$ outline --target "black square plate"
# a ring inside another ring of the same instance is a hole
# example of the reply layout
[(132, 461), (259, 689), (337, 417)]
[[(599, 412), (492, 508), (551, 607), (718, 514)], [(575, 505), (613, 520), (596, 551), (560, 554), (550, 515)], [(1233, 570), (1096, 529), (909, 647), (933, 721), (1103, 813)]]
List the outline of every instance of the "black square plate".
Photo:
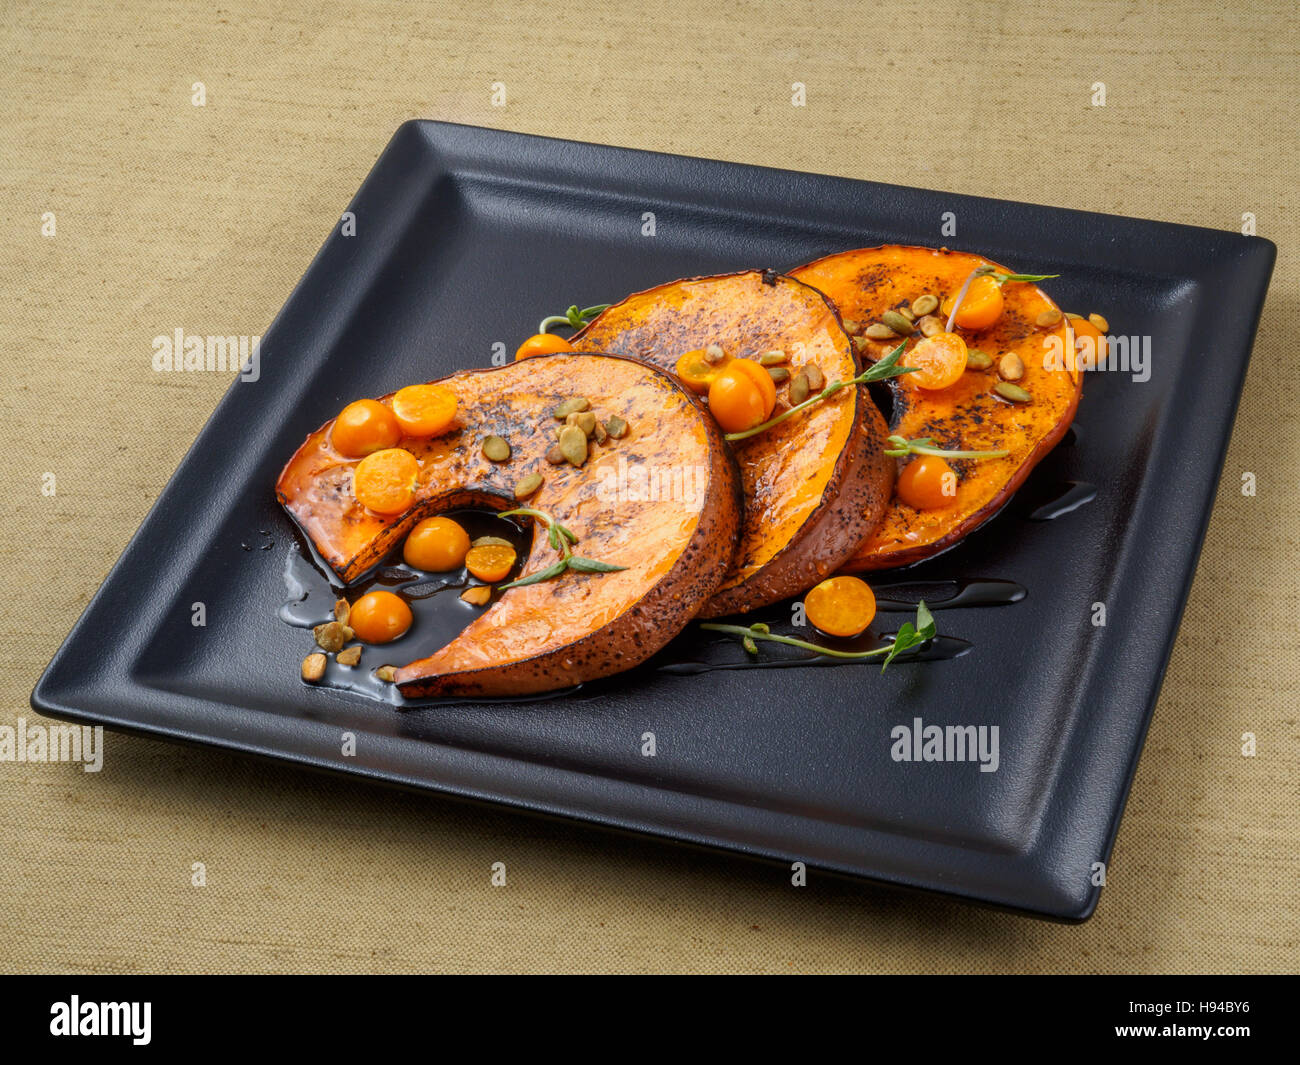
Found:
[[(432, 123), (403, 124), (352, 202), (356, 235), (331, 234), (263, 341), (260, 381), (234, 384), (32, 694), (34, 709), (52, 716), (231, 748), (399, 784), (538, 811), (1075, 920), (1090, 916), (1098, 896), (1090, 871), (1108, 856), (1193, 575), (1276, 249), (1268, 241), (1230, 233)], [(926, 577), (996, 577), (1025, 585), (1027, 599), (1002, 609), (953, 609), (939, 615), (941, 632), (972, 641), (973, 651), (953, 660), (901, 665), (722, 671), (687, 677), (648, 667), (570, 695), (527, 703), (465, 703), (405, 712), (297, 679), (304, 638), (277, 619), (291, 527), (273, 499), (273, 478), (307, 433), (349, 400), (491, 362), (558, 309), (604, 302), (676, 277), (759, 267), (790, 268), (828, 252), (883, 243), (951, 244), (1028, 271), (1061, 274), (1048, 288), (1063, 307), (1105, 312), (1113, 334), (1151, 337), (1151, 379), (1116, 373), (1089, 374), (1072, 439), (1055, 449), (998, 518), (920, 571)], [(917, 718), (928, 724), (999, 726), (999, 766), (894, 761), (892, 730)], [(1027, 521), (1029, 511), (1070, 481), (1096, 484), (1096, 500), (1052, 522)], [(356, 733), (356, 756), (340, 756), (341, 732)], [(655, 732), (658, 756), (642, 757), (641, 735)], [(207, 627), (191, 625), (192, 603), (206, 603)], [(944, 212), (956, 215), (957, 235), (939, 237)], [(112, 656), (97, 634), (116, 632)]]

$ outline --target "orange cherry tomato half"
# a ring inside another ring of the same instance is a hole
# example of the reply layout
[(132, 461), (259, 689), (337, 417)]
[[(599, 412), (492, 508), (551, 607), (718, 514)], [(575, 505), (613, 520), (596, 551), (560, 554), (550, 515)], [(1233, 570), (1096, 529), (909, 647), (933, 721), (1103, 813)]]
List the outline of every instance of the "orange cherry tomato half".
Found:
[(903, 365), (917, 368), (917, 372), (906, 374), (901, 378), (924, 390), (940, 390), (951, 386), (960, 380), (966, 368), (967, 358), (967, 347), (965, 341), (956, 333), (939, 333), (920, 341), (909, 351), (903, 355), (900, 361)]
[(411, 626), (413, 618), (409, 605), (394, 593), (383, 590), (374, 590), (360, 597), (351, 606), (347, 622), (362, 642), (370, 644), (380, 644), (390, 642), (404, 634)]
[(465, 564), (470, 573), (476, 578), (489, 584), (504, 580), (514, 566), (517, 556), (513, 548), (504, 545), (488, 544), (471, 548), (465, 556)]
[(736, 369), (736, 364), (744, 360), (734, 360), (732, 364), (718, 374), (709, 386), (708, 396), (710, 412), (724, 432), (741, 432), (752, 428), (763, 422), (767, 416), (764, 396), (756, 382), (745, 372)]
[(331, 441), (334, 448), (342, 454), (351, 458), (360, 458), (379, 450), (395, 446), (401, 436), (401, 429), (392, 410), (374, 399), (361, 399), (346, 406), (336, 419), (331, 431)]
[(876, 614), (876, 600), (871, 587), (859, 578), (851, 576), (837, 576), (823, 581), (808, 592), (804, 599), (806, 617), (820, 632), (839, 637), (853, 637), (867, 629)]
[(447, 432), (454, 425), (458, 404), (456, 396), (448, 387), (432, 384), (421, 384), (404, 387), (392, 396), (392, 411), (401, 429), (406, 435), (414, 437), (433, 437)]
[(709, 364), (702, 350), (695, 350), (683, 354), (676, 362), (675, 373), (686, 387), (699, 394), (706, 394), (717, 375), (733, 361), (726, 355), (718, 362)]
[(776, 387), (771, 374), (757, 362), (749, 359), (733, 359), (729, 365), (737, 371), (743, 373), (752, 380), (758, 388), (763, 398), (764, 410), (762, 421), (771, 416), (776, 402)]
[(373, 453), (363, 458), (354, 471), (354, 494), (359, 503), (378, 514), (387, 516), (400, 514), (408, 510), (414, 500), (416, 482), (419, 472), (419, 463), (410, 452), (400, 448), (388, 448)]
[(1106, 357), (1107, 345), (1105, 336), (1086, 318), (1071, 319), (1069, 323), (1073, 330), (1075, 339), (1076, 368), (1088, 370), (1096, 369)]
[[(974, 331), (985, 329), (992, 325), (1002, 316), (1004, 303), (1001, 285), (992, 276), (980, 276), (970, 284), (954, 319), (955, 326)], [(951, 316), (955, 295), (946, 298), (941, 307), (941, 314)]]
[(515, 357), (516, 361), (539, 355), (574, 350), (572, 344), (567, 340), (559, 335), (546, 333), (539, 333), (530, 337), (521, 344), (517, 350)]
[(915, 458), (905, 466), (899, 474), (896, 484), (896, 494), (901, 501), (919, 510), (936, 509), (948, 506), (956, 500), (957, 475), (947, 461), (940, 457), (922, 455)]
[(465, 557), (470, 548), (470, 539), (464, 528), (452, 519), (443, 516), (422, 520), (410, 532), (403, 546), (403, 558), (408, 565), (420, 570), (432, 572), (444, 572), (459, 569), (464, 563)]

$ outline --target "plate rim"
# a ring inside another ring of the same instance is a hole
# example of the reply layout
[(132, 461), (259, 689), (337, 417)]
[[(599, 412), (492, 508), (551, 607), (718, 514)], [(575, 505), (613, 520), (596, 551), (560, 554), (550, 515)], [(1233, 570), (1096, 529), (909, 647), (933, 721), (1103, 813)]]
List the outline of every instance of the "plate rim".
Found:
[[(457, 174), (456, 166), (512, 144), (537, 151), (644, 161), (648, 155), (670, 167), (699, 166), (728, 174), (747, 170), (770, 181), (811, 182), (822, 187), (922, 198), (943, 197), (945, 202), (995, 204), (1006, 210), (1044, 212), (1066, 219), (1102, 219), (1113, 226), (1177, 231), (1186, 241), (1239, 242), (1240, 253), (1224, 266), (1252, 271), (1253, 304), (1235, 324), (1239, 342), (1216, 368), (1229, 375), (1231, 401), (1221, 408), (1213, 474), (1203, 492), (1210, 502), (1188, 511), (1197, 514), (1190, 557), (1177, 589), (1176, 608), (1154, 667), (1152, 691), (1127, 760), (1106, 829), (1104, 861), (1109, 861), (1187, 601), (1208, 526), (1276, 254), (1276, 246), (1268, 239), (1195, 226), (974, 196), (818, 174), (566, 140), (414, 118), (401, 124), (350, 202), (349, 210), (375, 186), (386, 161), (409, 150), (425, 149), (432, 176)], [(129, 560), (141, 551), (190, 466), (200, 461), (206, 442), (237, 400), (241, 382), (233, 381), (34, 686), (30, 701), (34, 711), (54, 718), (104, 726), (123, 732), (224, 749), (424, 792), (769, 861), (792, 860), (678, 825), (673, 829), (635, 817), (558, 807), (554, 801), (526, 802), (510, 796), (477, 792), (448, 782), (335, 761), (288, 747), (277, 748), (131, 719), (131, 704), (116, 714), (92, 707), (91, 688), (79, 693), (74, 683), (58, 687), (63, 663), (82, 636), (87, 620), (113, 592)], [(1102, 893), (1098, 887), (1088, 891), (1081, 906), (1064, 901), (1061, 907), (1037, 907), (1015, 900), (885, 873), (866, 873), (810, 863), (810, 868), (861, 881), (957, 897), (966, 901), (1070, 923), (1089, 919)], [(308, 294), (325, 259), (339, 248), (339, 227), (334, 226), (264, 334), (264, 351), (279, 334)], [(114, 680), (123, 684), (117, 703), (153, 691), (124, 667)], [(446, 745), (370, 732), (378, 739), (446, 751)], [(381, 261), (391, 250), (390, 240), (375, 240), (367, 250)], [(692, 795), (691, 799), (711, 805), (726, 799)], [(293, 733), (294, 722), (275, 720), (272, 725)], [(1025, 853), (1030, 858), (1041, 844), (1041, 832)], [(581, 773), (583, 779), (611, 780), (606, 774)], [(516, 759), (511, 764), (532, 769), (538, 764)], [(622, 780), (620, 785), (643, 789), (641, 782)], [(1049, 878), (1038, 885), (1041, 891), (1056, 887)], [(414, 195), (413, 211), (424, 202), (424, 196)], [(401, 236), (395, 213), (389, 224)], [(172, 693), (169, 699), (179, 707), (183, 699)]]

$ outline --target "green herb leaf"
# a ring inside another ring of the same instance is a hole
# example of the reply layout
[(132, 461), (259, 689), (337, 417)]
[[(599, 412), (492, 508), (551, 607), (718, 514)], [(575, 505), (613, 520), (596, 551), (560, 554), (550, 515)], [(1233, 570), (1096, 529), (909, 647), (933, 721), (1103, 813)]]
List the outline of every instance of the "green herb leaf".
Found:
[(502, 591), (512, 588), (527, 586), (549, 580), (562, 574), (568, 569), (571, 559), (561, 559), (545, 569), (497, 587), (497, 591)]
[(923, 599), (917, 605), (916, 623), (906, 622), (900, 628), (890, 650), (882, 665), (882, 674), (893, 659), (912, 648), (920, 646), (933, 639), (936, 633), (936, 627), (933, 617)]
[(879, 360), (855, 379), (854, 383), (867, 384), (888, 379), (907, 373), (915, 372), (920, 368), (912, 367), (902, 367), (896, 366), (906, 348), (905, 341)]
[(911, 622), (905, 622), (899, 629), (883, 663), (881, 672), (883, 673), (891, 661), (900, 654), (909, 649), (918, 642), (916, 628)]
[(577, 572), (592, 573), (602, 573), (622, 571), (627, 568), (571, 554), (567, 559), (569, 568)]
[(1062, 275), (1014, 274), (995, 273), (992, 275), (1000, 284), (1008, 282), (1021, 282), (1034, 283), (1056, 278)]
[(580, 330), (595, 317), (609, 307), (611, 304), (602, 304), (580, 309), (576, 305), (572, 305), (561, 315), (550, 315), (541, 320), (538, 327), (538, 333), (547, 333), (552, 326), (561, 325), (566, 325), (575, 330)]
[(931, 612), (923, 600), (918, 602), (916, 624), (919, 636), (924, 640), (933, 639), (936, 633), (936, 625)]

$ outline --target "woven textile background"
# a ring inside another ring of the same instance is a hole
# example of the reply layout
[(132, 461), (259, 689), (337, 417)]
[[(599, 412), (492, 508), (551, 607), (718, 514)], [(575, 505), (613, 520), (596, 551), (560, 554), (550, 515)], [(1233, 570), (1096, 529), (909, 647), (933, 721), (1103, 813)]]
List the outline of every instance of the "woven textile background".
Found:
[[(592, 3), (571, 11), (549, 0), (515, 4), (75, 2), (7, 2), (0, 11), (0, 182), (3, 382), (0, 386), (0, 479), (9, 527), (0, 541), (0, 724), (16, 724), (36, 680), (226, 388), (221, 374), (154, 374), (150, 339), (179, 325), (194, 333), (262, 333), (399, 122), (415, 116), (1238, 230), (1247, 212), (1280, 253), (1201, 565), (1095, 919), (1080, 927), (1057, 926), (950, 902), (815, 880), (801, 892), (763, 866), (343, 781), (220, 753), (111, 734), (101, 774), (66, 764), (0, 764), (0, 969), (50, 971), (442, 970), (1019, 972), (1296, 970), (1300, 929), (1300, 768), (1297, 524), (1300, 275), (1297, 271), (1297, 35), (1294, 4), (1042, 2)], [(506, 860), (510, 886), (491, 888), (489, 866)], [(207, 887), (190, 886), (192, 862), (206, 863)], [(791, 107), (791, 83), (806, 85), (807, 106)], [(507, 85), (507, 106), (491, 106), (492, 83)], [(1245, 731), (1257, 735), (1257, 757), (1240, 753)], [(1093, 83), (1106, 83), (1106, 106), (1092, 106)], [(1256, 474), (1256, 495), (1242, 495), (1242, 473)]]

